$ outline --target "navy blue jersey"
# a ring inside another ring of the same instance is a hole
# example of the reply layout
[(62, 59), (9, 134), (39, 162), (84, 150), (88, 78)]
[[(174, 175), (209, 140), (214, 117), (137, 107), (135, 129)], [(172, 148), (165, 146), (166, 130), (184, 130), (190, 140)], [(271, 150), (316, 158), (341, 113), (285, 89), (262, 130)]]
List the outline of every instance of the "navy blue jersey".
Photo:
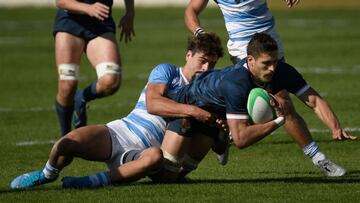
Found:
[[(216, 70), (204, 72), (191, 83), (183, 88), (173, 99), (181, 103), (185, 103), (195, 105), (214, 113), (219, 114), (217, 115), (224, 119), (226, 114), (248, 114), (246, 106), (249, 92), (254, 88), (259, 86), (255, 84), (247, 67), (246, 58), (236, 65), (225, 68), (221, 70)], [(272, 94), (274, 94), (284, 89), (294, 94), (308, 86), (306, 82), (301, 75), (290, 65), (283, 62), (279, 62), (275, 71), (273, 78), (271, 82), (262, 87)]]

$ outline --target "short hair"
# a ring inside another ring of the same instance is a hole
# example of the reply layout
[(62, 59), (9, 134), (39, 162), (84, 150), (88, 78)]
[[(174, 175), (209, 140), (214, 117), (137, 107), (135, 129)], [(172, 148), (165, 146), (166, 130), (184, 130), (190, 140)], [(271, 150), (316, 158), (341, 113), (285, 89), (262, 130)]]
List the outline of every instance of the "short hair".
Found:
[(251, 39), (247, 47), (247, 55), (251, 55), (252, 56), (256, 59), (257, 58), (263, 53), (268, 53), (276, 51), (278, 51), (278, 47), (276, 42), (269, 34), (263, 33), (256, 33)]
[(194, 52), (192, 53), (202, 52), (206, 55), (219, 58), (223, 57), (224, 53), (221, 40), (219, 36), (217, 34), (210, 32), (204, 32), (206, 33), (202, 33), (195, 37), (196, 36), (190, 37), (188, 39), (187, 50)]

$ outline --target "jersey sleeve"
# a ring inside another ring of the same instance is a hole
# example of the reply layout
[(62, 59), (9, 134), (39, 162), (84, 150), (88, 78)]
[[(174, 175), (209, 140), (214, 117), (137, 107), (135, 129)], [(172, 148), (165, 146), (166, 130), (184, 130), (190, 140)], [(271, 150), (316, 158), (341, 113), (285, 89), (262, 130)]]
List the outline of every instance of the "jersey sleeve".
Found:
[(149, 78), (148, 79), (148, 84), (157, 83), (164, 84), (168, 84), (171, 80), (173, 75), (175, 75), (174, 72), (176, 72), (176, 66), (175, 66), (171, 64), (160, 64), (154, 68), (150, 74)]
[(299, 93), (300, 92), (309, 87), (309, 86), (302, 76), (295, 68), (288, 64), (280, 62), (278, 66), (278, 70), (274, 76), (272, 84), (273, 88), (272, 89), (272, 93), (274, 94), (284, 89), (293, 94), (298, 95)]

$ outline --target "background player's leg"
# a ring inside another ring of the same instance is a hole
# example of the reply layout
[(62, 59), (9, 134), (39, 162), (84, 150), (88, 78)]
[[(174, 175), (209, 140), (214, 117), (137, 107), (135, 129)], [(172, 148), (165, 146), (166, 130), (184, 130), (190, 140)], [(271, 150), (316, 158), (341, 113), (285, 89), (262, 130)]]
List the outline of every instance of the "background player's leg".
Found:
[(74, 127), (77, 128), (87, 125), (86, 103), (92, 100), (113, 94), (119, 89), (121, 82), (121, 63), (119, 50), (116, 41), (116, 39), (113, 33), (107, 33), (88, 42), (86, 49), (86, 53), (89, 60), (92, 65), (96, 70), (97, 74), (97, 80), (93, 82), (85, 88), (76, 92), (75, 101)]
[(73, 112), (73, 100), (76, 90), (78, 82), (79, 67), (81, 55), (84, 49), (85, 45), (84, 40), (68, 33), (62, 32), (58, 32), (55, 37), (55, 51), (56, 63), (58, 71), (58, 93), (57, 91), (55, 106), (60, 125), (61, 131), (62, 136), (66, 134), (71, 131), (71, 120)]

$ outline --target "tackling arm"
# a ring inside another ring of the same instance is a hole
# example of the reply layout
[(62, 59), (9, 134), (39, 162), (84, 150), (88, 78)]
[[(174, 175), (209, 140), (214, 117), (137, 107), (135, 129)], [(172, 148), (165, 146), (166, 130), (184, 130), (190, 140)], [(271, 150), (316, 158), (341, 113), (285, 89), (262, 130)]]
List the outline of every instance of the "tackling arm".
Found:
[(146, 92), (146, 108), (149, 113), (165, 117), (193, 117), (201, 121), (208, 121), (211, 117), (210, 113), (198, 107), (191, 105), (184, 104), (178, 103), (166, 97), (165, 95), (167, 88), (166, 84), (148, 84)]
[(325, 100), (321, 98), (321, 97), (314, 89), (310, 88), (308, 90), (298, 97), (301, 101), (302, 101), (309, 107), (313, 109), (315, 113), (324, 124), (332, 131), (333, 139), (338, 140), (348, 139), (353, 140), (357, 139), (357, 137), (353, 136), (348, 132), (345, 131), (341, 126), (339, 121), (337, 117), (331, 108)]
[(190, 32), (195, 33), (196, 29), (200, 28), (201, 26), (200, 21), (198, 17), (201, 11), (207, 6), (208, 0), (190, 0), (185, 10), (184, 20), (187, 27)]

